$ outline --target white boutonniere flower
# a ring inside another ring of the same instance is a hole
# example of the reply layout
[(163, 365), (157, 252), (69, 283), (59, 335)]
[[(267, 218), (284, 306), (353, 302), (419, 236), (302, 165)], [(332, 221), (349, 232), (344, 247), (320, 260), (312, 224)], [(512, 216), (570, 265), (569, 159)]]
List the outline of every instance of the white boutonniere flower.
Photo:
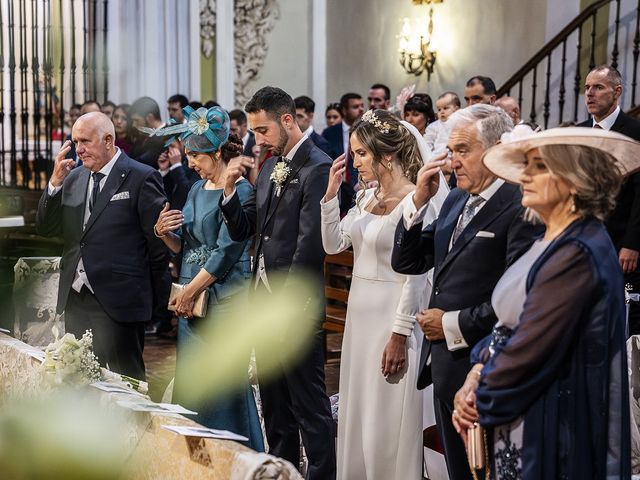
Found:
[(281, 192), (283, 186), (290, 173), (290, 168), (287, 163), (283, 159), (276, 163), (270, 176), (270, 180), (272, 180), (276, 186), (276, 196), (279, 196)]

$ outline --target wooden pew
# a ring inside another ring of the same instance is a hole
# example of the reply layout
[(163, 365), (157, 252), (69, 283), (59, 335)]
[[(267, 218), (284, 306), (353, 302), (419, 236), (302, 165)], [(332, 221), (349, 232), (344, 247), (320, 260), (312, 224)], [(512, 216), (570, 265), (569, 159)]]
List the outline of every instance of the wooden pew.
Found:
[(339, 361), (341, 350), (328, 350), (327, 345), (326, 334), (339, 333), (344, 332), (346, 317), (347, 304), (353, 264), (353, 253), (351, 249), (337, 254), (326, 256), (324, 265), (326, 308), (325, 321), (322, 326), (325, 331), (325, 358), (329, 361)]

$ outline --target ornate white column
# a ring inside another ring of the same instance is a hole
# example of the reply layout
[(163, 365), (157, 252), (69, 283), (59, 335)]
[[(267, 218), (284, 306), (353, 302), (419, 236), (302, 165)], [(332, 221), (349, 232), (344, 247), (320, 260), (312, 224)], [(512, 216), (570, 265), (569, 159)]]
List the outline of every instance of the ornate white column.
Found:
[(216, 0), (216, 17), (215, 21), (216, 29), (215, 47), (216, 55), (216, 99), (219, 104), (225, 108), (230, 109), (234, 108), (235, 104), (235, 95), (234, 88), (236, 67), (234, 57), (234, 0)]

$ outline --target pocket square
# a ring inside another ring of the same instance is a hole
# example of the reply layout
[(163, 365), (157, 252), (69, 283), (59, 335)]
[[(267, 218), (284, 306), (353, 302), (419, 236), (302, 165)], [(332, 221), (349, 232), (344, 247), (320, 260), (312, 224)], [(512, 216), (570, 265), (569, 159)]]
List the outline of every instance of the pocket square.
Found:
[(125, 191), (123, 192), (118, 193), (114, 195), (113, 195), (110, 201), (114, 201), (128, 199), (130, 198), (129, 191)]
[(299, 184), (299, 179), (297, 178), (292, 179), (289, 183), (290, 184)]
[(489, 238), (493, 238), (495, 237), (495, 233), (486, 231), (478, 231), (478, 234), (477, 232), (476, 237)]

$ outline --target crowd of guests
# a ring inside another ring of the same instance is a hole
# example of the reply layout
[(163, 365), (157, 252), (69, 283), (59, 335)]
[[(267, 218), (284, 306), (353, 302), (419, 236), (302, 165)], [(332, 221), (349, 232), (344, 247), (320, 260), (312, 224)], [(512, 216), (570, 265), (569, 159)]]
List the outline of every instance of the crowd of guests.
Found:
[[(630, 478), (632, 465), (625, 340), (640, 330), (639, 314), (633, 305), (627, 322), (624, 287), (637, 291), (640, 238), (640, 122), (619, 110), (623, 79), (613, 67), (601, 65), (586, 76), (585, 101), (591, 117), (578, 127), (541, 129), (522, 120), (517, 100), (497, 96), (492, 79), (476, 75), (464, 84), (463, 105), (456, 92), (446, 91), (436, 97), (404, 88), (393, 105), (389, 88), (377, 82), (368, 89), (366, 112), (363, 96), (351, 92), (325, 108), (326, 129), (320, 134), (314, 130), (315, 103), (308, 96), (293, 98), (275, 86), (259, 89), (243, 110), (227, 111), (213, 102), (203, 105), (176, 94), (166, 102), (171, 121), (162, 123), (158, 103), (146, 96), (129, 105), (86, 103), (70, 110), (73, 132), (58, 154), (51, 179), (38, 207), (38, 232), (65, 238), (57, 311), (66, 311), (67, 330), (79, 334), (92, 327), (98, 360), (113, 370), (143, 379), (144, 323), (169, 326), (170, 261), (182, 289), (170, 301), (178, 317), (178, 344), (174, 402), (184, 402), (180, 371), (184, 346), (201, 340), (202, 319), (195, 315), (198, 296), (208, 290), (209, 323), (226, 315), (232, 302), (257, 290), (272, 292), (271, 280), (276, 272), (310, 272), (319, 298), (324, 295), (323, 262), (325, 255), (353, 249), (354, 259), (341, 359), (337, 439), (324, 379), (322, 318), (310, 318), (319, 328), (306, 354), (260, 386), (267, 446), (263, 439), (253, 394), (248, 384), (232, 395), (192, 406), (200, 423), (246, 435), (250, 448), (271, 453), (299, 465), (301, 441), (308, 460), (307, 479), (396, 479), (423, 478), (422, 388), (433, 384), (433, 407), (450, 479)], [(265, 352), (255, 351), (258, 371)]]

